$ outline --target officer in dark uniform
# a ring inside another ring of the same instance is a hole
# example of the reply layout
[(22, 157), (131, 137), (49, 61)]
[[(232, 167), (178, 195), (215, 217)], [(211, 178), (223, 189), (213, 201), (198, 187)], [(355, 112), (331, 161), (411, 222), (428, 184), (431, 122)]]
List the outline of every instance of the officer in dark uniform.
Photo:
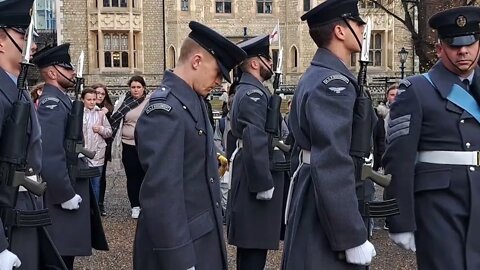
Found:
[(428, 73), (407, 78), (401, 82), (396, 99), (391, 108), (387, 132), (387, 148), (384, 157), (385, 171), (393, 176), (391, 184), (387, 189), (387, 196), (398, 200), (400, 215), (387, 219), (391, 239), (403, 248), (416, 251), (418, 269), (464, 269), (469, 270), (480, 269), (480, 232), (480, 170), (479, 165), (480, 135), (480, 112), (479, 107), (480, 71), (477, 65), (479, 59), (480, 7), (457, 7), (436, 14), (429, 19), (429, 26), (437, 31), (439, 42), (435, 48), (440, 59)]
[[(302, 77), (294, 94), (290, 116), (290, 127), (300, 151), (299, 156), (300, 164), (294, 173), (288, 202), (287, 227), (282, 269), (294, 270), (319, 269), (361, 269), (363, 265), (368, 265), (375, 254), (374, 246), (367, 240), (367, 231), (359, 211), (355, 189), (354, 163), (349, 153), (352, 136), (353, 113), (358, 87), (356, 78), (344, 64), (349, 62), (351, 53), (361, 52), (361, 45), (359, 40), (362, 36), (364, 21), (359, 17), (357, 0), (327, 0), (302, 16), (301, 20), (306, 20), (310, 29), (310, 35), (319, 47), (309, 67)], [(340, 254), (346, 254), (342, 260)]]
[(279, 149), (273, 149), (271, 135), (265, 130), (268, 104), (271, 94), (261, 83), (270, 79), (273, 73), (269, 47), (269, 36), (265, 35), (250, 39), (237, 45), (246, 51), (248, 56), (240, 66), (242, 73), (236, 92), (232, 106), (231, 125), (232, 134), (237, 138), (237, 147), (231, 159), (232, 177), (229, 205), (228, 243), (237, 246), (237, 269), (244, 270), (263, 270), (265, 265), (267, 251), (278, 249), (282, 216), (282, 205), (284, 178), (284, 173), (273, 169), (274, 162), (285, 161), (283, 154)]
[(204, 97), (222, 82), (222, 76), (230, 82), (229, 71), (245, 58), (245, 52), (213, 30), (199, 23), (191, 21), (189, 25), (191, 32), (183, 42), (177, 66), (173, 71), (166, 71), (161, 85), (152, 95), (150, 101), (137, 123), (135, 134), (140, 161), (146, 173), (140, 192), (140, 202), (142, 210), (138, 220), (134, 249), (134, 269), (151, 270), (184, 270), (188, 269), (205, 270), (224, 270), (228, 269), (222, 226), (222, 214), (217, 160), (217, 156), (214, 145), (212, 127), (208, 118)]
[[(0, 221), (0, 269), (11, 269), (15, 267), (28, 270), (45, 269), (42, 263), (47, 257), (43, 252), (50, 252), (51, 247), (40, 249), (42, 243), (41, 239), (46, 236), (46, 231), (42, 226), (49, 224), (48, 213), (43, 207), (41, 199), (32, 194), (22, 187), (18, 190), (15, 209), (8, 202), (12, 191), (17, 192), (10, 187), (4, 186), (6, 179), (0, 179), (0, 211), (4, 219)], [(0, 2), (0, 129), (0, 135), (2, 139), (9, 132), (14, 132), (4, 128), (13, 111), (13, 105), (18, 99), (17, 79), (20, 73), (22, 58), (22, 49), (25, 45), (27, 29), (31, 20), (30, 14), (33, 0), (9, 0)], [(27, 161), (25, 172), (26, 176), (33, 176), (39, 174), (41, 169), (41, 156), (42, 152), (40, 128), (33, 104), (27, 91), (23, 91), (22, 100), (30, 102), (30, 117), (27, 132), (28, 141), (27, 148)], [(33, 52), (37, 49), (34, 42), (29, 49)], [(2, 163), (2, 177), (5, 172)], [(4, 232), (4, 226), (9, 229)], [(29, 220), (24, 219), (27, 215)], [(5, 147), (2, 142), (1, 147)]]
[[(62, 258), (69, 269), (73, 269), (73, 265), (75, 256), (88, 256), (92, 254), (92, 247), (99, 249), (106, 249), (105, 236), (100, 224), (96, 223), (100, 218), (91, 213), (99, 214), (97, 210), (90, 212), (92, 207), (97, 207), (95, 203), (91, 204), (91, 193), (88, 178), (71, 179), (68, 172), (65, 145), (67, 121), (72, 105), (70, 98), (66, 95), (66, 89), (74, 85), (75, 72), (73, 68), (68, 50), (70, 45), (66, 43), (55, 47), (47, 48), (37, 53), (32, 60), (39, 68), (45, 84), (43, 92), (39, 100), (38, 116), (42, 131), (43, 153), (42, 157), (43, 165), (41, 176), (47, 182), (48, 188), (45, 197), (45, 202), (49, 209), (53, 223), (49, 230)], [(80, 160), (80, 164), (86, 167), (85, 160)], [(103, 247), (95, 246), (101, 240)]]

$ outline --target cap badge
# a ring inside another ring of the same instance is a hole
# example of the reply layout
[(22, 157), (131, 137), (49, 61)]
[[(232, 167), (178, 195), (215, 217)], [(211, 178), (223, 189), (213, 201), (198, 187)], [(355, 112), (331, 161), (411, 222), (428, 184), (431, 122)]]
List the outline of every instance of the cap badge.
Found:
[(459, 15), (456, 20), (456, 23), (458, 27), (462, 27), (461, 28), (466, 26), (467, 22), (467, 20), (465, 16), (461, 15)]

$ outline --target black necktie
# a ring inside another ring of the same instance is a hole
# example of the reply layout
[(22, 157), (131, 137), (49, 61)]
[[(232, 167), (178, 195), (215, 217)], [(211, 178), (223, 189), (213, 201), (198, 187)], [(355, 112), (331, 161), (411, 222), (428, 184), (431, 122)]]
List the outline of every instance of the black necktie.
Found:
[(465, 86), (467, 91), (471, 90), (469, 89), (469, 85), (470, 83), (468, 79), (465, 79), (462, 81)]

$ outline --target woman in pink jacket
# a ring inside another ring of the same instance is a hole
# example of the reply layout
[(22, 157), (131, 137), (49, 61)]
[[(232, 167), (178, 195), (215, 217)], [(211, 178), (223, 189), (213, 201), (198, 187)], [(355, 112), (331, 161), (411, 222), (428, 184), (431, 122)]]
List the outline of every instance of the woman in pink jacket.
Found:
[[(95, 151), (96, 153), (93, 159), (88, 159), (88, 165), (92, 168), (98, 168), (100, 173), (104, 165), (105, 151), (107, 146), (106, 139), (112, 136), (112, 129), (104, 111), (96, 106), (96, 102), (97, 96), (96, 91), (92, 88), (87, 88), (80, 94), (85, 106), (84, 112), (83, 127), (83, 131), (85, 146), (88, 150)], [(99, 197), (101, 176), (91, 178), (91, 183), (97, 202)]]

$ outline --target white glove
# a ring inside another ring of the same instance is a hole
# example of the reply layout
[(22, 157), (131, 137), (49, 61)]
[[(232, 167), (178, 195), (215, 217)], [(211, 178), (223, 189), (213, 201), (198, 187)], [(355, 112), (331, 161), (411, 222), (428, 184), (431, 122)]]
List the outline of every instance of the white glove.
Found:
[(365, 265), (370, 265), (371, 262), (374, 256), (376, 256), (376, 252), (374, 246), (367, 239), (367, 241), (362, 244), (362, 245), (352, 248), (346, 250), (345, 253), (347, 262), (352, 264)]
[(195, 270), (195, 267), (193, 266), (190, 268), (186, 270)]
[(412, 250), (410, 251), (416, 252), (415, 237), (413, 232), (405, 232), (403, 233), (389, 233), (389, 238), (396, 244), (402, 248), (408, 250)]
[(0, 252), (0, 270), (9, 270), (13, 269), (13, 267), (17, 268), (21, 266), (21, 262), (19, 258), (13, 253), (6, 249), (4, 251)]
[(70, 210), (75, 210), (79, 208), (79, 204), (82, 202), (82, 198), (77, 194), (75, 194), (75, 196), (69, 200), (61, 204), (61, 206), (63, 209)]
[(273, 196), (274, 188), (273, 186), (272, 188), (266, 191), (258, 192), (256, 196), (256, 199), (259, 200), (271, 200)]

